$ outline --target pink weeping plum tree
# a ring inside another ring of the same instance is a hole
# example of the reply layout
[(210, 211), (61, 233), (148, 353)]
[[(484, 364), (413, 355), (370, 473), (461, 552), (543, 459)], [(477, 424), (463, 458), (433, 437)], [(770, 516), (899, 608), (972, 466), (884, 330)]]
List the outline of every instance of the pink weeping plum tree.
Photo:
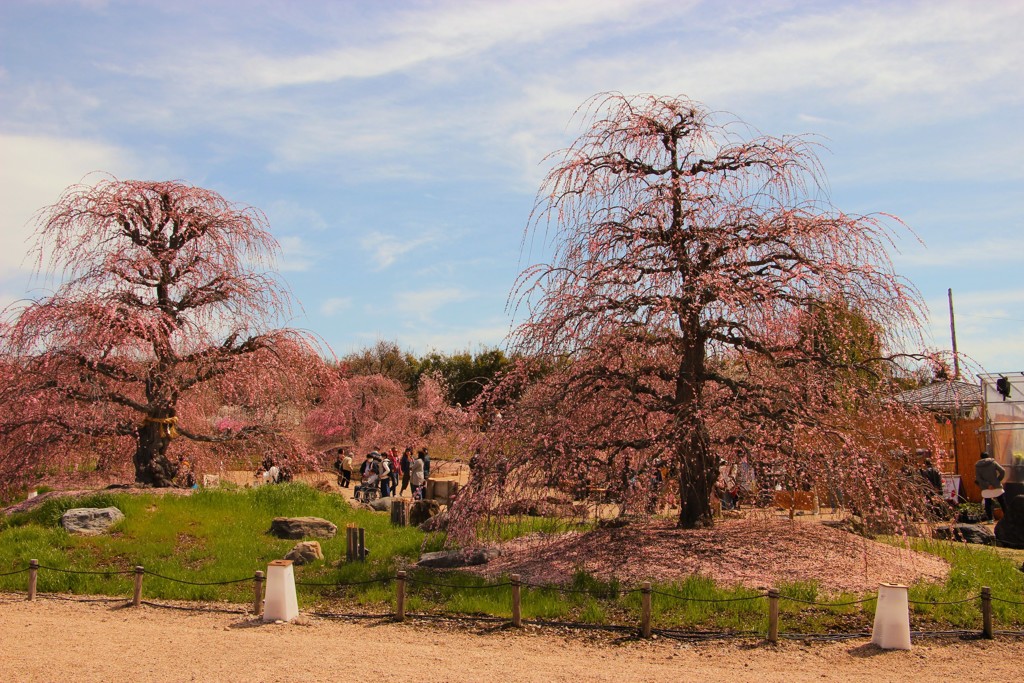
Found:
[[(8, 310), (2, 328), (3, 387), (0, 420), (0, 467), (8, 481), (67, 466), (85, 451), (103, 450), (102, 459), (133, 463), (136, 483), (161, 487), (173, 485), (179, 464), (168, 452), (172, 443), (183, 443), (178, 454), (190, 451), (184, 444), (212, 443), (260, 435), (280, 441), (281, 414), (315, 394), (324, 369), (312, 337), (291, 329), (274, 329), (274, 323), (289, 314), (290, 294), (269, 270), (277, 248), (261, 211), (231, 203), (216, 192), (178, 182), (122, 181), (110, 178), (91, 186), (71, 186), (54, 205), (40, 212), (36, 251), (39, 271), (60, 280), (52, 294)], [(215, 428), (215, 414), (226, 403), (243, 408), (249, 428), (226, 432)]]
[(589, 126), (570, 148), (560, 152), (541, 189), (525, 240), (551, 248), (551, 260), (525, 269), (510, 299), (524, 319), (512, 335), (512, 349), (526, 359), (479, 401), (488, 444), (470, 488), (461, 496), (454, 517), (471, 530), (480, 516), (532, 491), (590, 483), (616, 493), (624, 508), (651, 509), (652, 497), (677, 498), (679, 527), (690, 528), (712, 525), (712, 499), (722, 462), (738, 461), (790, 488), (824, 488), (862, 513), (897, 516), (916, 496), (899, 494), (901, 476), (911, 464), (904, 444), (914, 438), (928, 440), (927, 418), (886, 400), (896, 386), (897, 362), (924, 357), (906, 350), (920, 347), (921, 301), (914, 288), (894, 273), (887, 252), (899, 222), (888, 217), (847, 215), (829, 203), (814, 145), (804, 138), (751, 135), (748, 128), (684, 98), (601, 94), (579, 110)]

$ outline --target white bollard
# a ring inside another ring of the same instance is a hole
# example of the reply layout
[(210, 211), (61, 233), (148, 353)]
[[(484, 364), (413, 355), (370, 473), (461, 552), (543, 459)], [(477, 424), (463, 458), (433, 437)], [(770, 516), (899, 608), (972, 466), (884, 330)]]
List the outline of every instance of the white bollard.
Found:
[(263, 618), (263, 622), (283, 621), (287, 622), (297, 617), (299, 612), (297, 602), (293, 565), (292, 560), (274, 560), (269, 563), (266, 579), (266, 587)]
[(905, 585), (882, 583), (879, 587), (874, 623), (871, 642), (883, 649), (900, 649), (907, 650), (911, 649), (909, 614), (908, 589)]

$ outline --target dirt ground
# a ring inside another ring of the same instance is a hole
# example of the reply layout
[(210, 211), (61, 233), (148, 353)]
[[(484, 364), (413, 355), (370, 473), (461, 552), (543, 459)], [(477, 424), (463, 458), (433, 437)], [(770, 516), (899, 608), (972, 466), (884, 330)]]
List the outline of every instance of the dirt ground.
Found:
[(242, 614), (179, 611), (152, 607), (126, 608), (123, 602), (97, 603), (43, 599), (30, 603), (19, 595), (0, 595), (0, 680), (21, 682), (156, 681), (528, 681), (714, 681), (801, 682), (826, 680), (865, 681), (941, 680), (952, 681), (1019, 680), (1024, 639), (1001, 636), (994, 640), (919, 640), (910, 651), (881, 651), (863, 639), (819, 644), (785, 641), (774, 647), (755, 641), (700, 642), (612, 640), (606, 635), (564, 634), (549, 628), (453, 628), (445, 623), (417, 621), (398, 624), (377, 620), (353, 622), (302, 616), (291, 624), (264, 624)]

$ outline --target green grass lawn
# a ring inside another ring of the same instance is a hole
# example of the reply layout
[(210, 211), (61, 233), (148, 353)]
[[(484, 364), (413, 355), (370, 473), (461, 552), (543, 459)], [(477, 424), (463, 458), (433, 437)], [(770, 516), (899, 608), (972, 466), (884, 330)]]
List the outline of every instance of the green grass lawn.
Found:
[[(101, 573), (130, 571), (138, 564), (153, 573), (196, 583), (214, 583), (248, 578), (283, 556), (296, 542), (277, 539), (267, 533), (273, 516), (319, 516), (340, 527), (336, 538), (320, 541), (326, 560), (295, 568), (298, 584), (298, 591), (301, 608), (314, 611), (369, 609), (383, 614), (393, 609), (395, 588), (390, 581), (398, 569), (414, 562), (422, 550), (440, 549), (444, 539), (440, 534), (427, 535), (417, 529), (392, 527), (388, 515), (352, 509), (341, 497), (298, 484), (231, 490), (202, 490), (190, 496), (103, 493), (88, 498), (48, 500), (33, 511), (0, 519), (0, 574), (25, 568), (32, 557), (45, 567), (97, 573), (78, 574), (39, 570), (38, 592), (131, 596), (132, 574)], [(984, 585), (992, 588), (995, 629), (1021, 630), (1024, 624), (1024, 596), (1024, 574), (1019, 569), (1024, 554), (952, 543), (913, 541), (914, 548), (945, 557), (953, 567), (945, 585), (922, 584), (911, 587), (912, 627), (923, 630), (980, 629), (980, 611), (976, 597)], [(756, 590), (718, 586), (705, 577), (693, 576), (682, 581), (654, 586), (652, 612), (655, 628), (764, 633), (767, 627), (767, 600)], [(523, 618), (574, 621), (605, 625), (637, 625), (642, 597), (635, 588), (598, 580), (580, 571), (565, 592), (543, 587), (523, 587)], [(510, 617), (512, 588), (468, 574), (414, 570), (409, 573), (407, 611)], [(873, 617), (874, 601), (832, 607), (806, 604), (821, 600), (816, 584), (780, 585), (782, 632), (817, 633), (869, 630)], [(190, 585), (146, 575), (144, 598), (244, 602), (252, 600), (251, 581), (224, 585)], [(71, 507), (105, 507), (114, 505), (127, 516), (109, 535), (71, 536), (58, 526), (61, 514)], [(345, 563), (345, 526), (351, 523), (364, 528), (370, 555), (367, 562)], [(503, 526), (503, 537), (553, 528), (551, 522), (526, 517), (518, 527)], [(25, 591), (27, 574), (0, 576), (0, 590)], [(827, 597), (827, 603), (848, 603), (872, 597), (866, 594)]]

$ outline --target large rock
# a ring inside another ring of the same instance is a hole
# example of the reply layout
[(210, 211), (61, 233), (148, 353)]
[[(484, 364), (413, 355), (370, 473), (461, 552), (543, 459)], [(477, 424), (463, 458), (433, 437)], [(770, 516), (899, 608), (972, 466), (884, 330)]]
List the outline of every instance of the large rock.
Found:
[(104, 533), (112, 526), (125, 518), (124, 514), (116, 507), (106, 508), (77, 508), (68, 510), (61, 516), (61, 526), (69, 533), (83, 535), (98, 535)]
[(285, 555), (284, 559), (291, 560), (297, 565), (304, 565), (312, 562), (316, 560), (323, 560), (324, 556), (319, 542), (315, 541), (304, 541), (297, 544)]
[(392, 497), (385, 497), (371, 500), (368, 504), (373, 511), (390, 512), (392, 500), (400, 500), (400, 498)]
[(994, 533), (1000, 545), (1011, 548), (1024, 549), (1024, 495), (1017, 495), (1009, 499), (1007, 506), (1008, 510), (1001, 520), (995, 526)]
[(948, 526), (936, 528), (933, 536), (938, 539), (959, 541), (976, 544), (991, 545), (995, 545), (995, 536), (985, 526), (969, 524), (959, 523), (950, 527)]
[(455, 550), (424, 553), (418, 562), (418, 566), (430, 568), (457, 568), (484, 564), (500, 556), (500, 551), (496, 548), (482, 548), (471, 550)]
[(337, 532), (337, 526), (329, 521), (321, 518), (313, 517), (297, 517), (293, 518), (277, 517), (271, 523), (270, 533), (279, 538), (287, 539), (320, 538), (329, 539), (334, 537)]
[(417, 500), (411, 505), (409, 516), (409, 523), (413, 526), (419, 526), (431, 518), (440, 513), (440, 506), (435, 500)]

